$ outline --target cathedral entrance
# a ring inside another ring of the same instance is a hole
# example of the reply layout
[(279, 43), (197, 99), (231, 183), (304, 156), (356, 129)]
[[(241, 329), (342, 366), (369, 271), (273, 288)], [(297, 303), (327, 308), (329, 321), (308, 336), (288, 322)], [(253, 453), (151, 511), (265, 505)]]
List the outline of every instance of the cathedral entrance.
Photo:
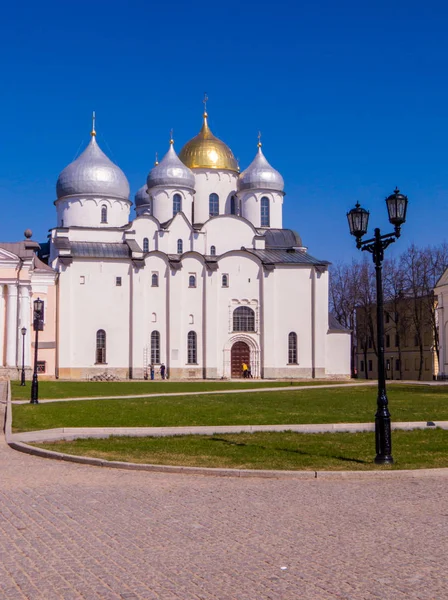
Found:
[(242, 363), (244, 362), (250, 366), (250, 349), (247, 343), (240, 341), (234, 343), (231, 349), (231, 378), (238, 378), (242, 377)]

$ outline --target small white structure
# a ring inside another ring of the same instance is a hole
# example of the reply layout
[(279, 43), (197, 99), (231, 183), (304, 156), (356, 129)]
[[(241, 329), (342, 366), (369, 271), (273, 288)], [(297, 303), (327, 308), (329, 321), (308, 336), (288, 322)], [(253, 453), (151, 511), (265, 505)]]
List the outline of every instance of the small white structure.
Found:
[(210, 132), (206, 112), (200, 133), (185, 145), (177, 157), (172, 138), (167, 154), (151, 171), (135, 197), (136, 218), (129, 223), (129, 185), (122, 171), (106, 157), (97, 144), (94, 129), (90, 144), (80, 157), (63, 170), (57, 182), (57, 227), (51, 231), (50, 264), (58, 274), (58, 351), (56, 376), (63, 378), (83, 378), (106, 372), (126, 379), (147, 377), (149, 366), (165, 364), (170, 378), (240, 378), (243, 362), (249, 363), (253, 377), (280, 378), (350, 377), (350, 333), (329, 326), (328, 303), (328, 262), (309, 256), (297, 232), (283, 228), (282, 209), (284, 194), (283, 177), (266, 161), (259, 142), (255, 159), (241, 175), (232, 151)]
[(448, 270), (447, 268), (438, 281), (434, 290), (437, 301), (436, 315), (436, 324), (439, 336), (439, 345), (438, 376), (442, 379), (448, 378)]

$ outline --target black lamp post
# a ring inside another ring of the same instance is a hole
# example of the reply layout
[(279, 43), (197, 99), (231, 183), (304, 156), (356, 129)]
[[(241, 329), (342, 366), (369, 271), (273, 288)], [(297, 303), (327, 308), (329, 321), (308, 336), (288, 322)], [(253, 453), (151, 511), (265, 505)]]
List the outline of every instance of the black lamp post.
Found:
[(375, 427), (376, 451), (375, 464), (393, 464), (390, 414), (388, 408), (388, 401), (386, 393), (384, 347), (383, 294), (382, 277), (382, 264), (384, 257), (384, 250), (400, 236), (400, 229), (406, 218), (408, 199), (396, 188), (393, 194), (386, 198), (386, 203), (389, 216), (389, 221), (394, 227), (394, 232), (389, 234), (381, 235), (379, 227), (375, 229), (373, 238), (363, 241), (362, 237), (366, 234), (368, 228), (369, 212), (364, 209), (357, 203), (354, 209), (347, 213), (347, 216), (351, 234), (355, 236), (357, 248), (372, 253), (376, 274), (377, 320), (378, 374), (378, 386), (377, 409), (375, 416)]
[(25, 337), (27, 330), (24, 326), (21, 330), (22, 338), (22, 360), (21, 381), (21, 386), (25, 386), (25, 367), (24, 363), (25, 357)]
[(31, 390), (31, 398), (30, 403), (34, 404), (38, 404), (38, 380), (37, 369), (38, 347), (38, 332), (43, 329), (42, 315), (43, 311), (43, 302), (39, 298), (33, 302), (34, 308), (34, 312), (33, 325), (35, 332), (35, 340), (34, 363), (34, 367), (32, 383)]

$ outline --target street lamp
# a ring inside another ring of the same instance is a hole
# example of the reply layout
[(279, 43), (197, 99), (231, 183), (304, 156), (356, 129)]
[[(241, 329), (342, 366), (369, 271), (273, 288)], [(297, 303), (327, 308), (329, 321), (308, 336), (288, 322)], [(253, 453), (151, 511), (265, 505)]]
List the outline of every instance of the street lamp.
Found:
[(24, 363), (25, 355), (25, 337), (27, 330), (24, 326), (21, 330), (22, 338), (22, 361), (21, 382), (20, 386), (25, 386), (25, 367)]
[(34, 312), (33, 325), (35, 333), (34, 367), (32, 383), (31, 390), (31, 398), (30, 403), (34, 404), (38, 404), (38, 380), (37, 369), (38, 347), (38, 332), (43, 329), (43, 302), (39, 298), (33, 302), (34, 308)]
[(356, 248), (372, 253), (376, 274), (377, 326), (378, 367), (378, 384), (377, 411), (375, 415), (375, 428), (376, 450), (375, 464), (393, 464), (392, 451), (391, 424), (386, 391), (384, 353), (383, 291), (382, 280), (382, 264), (384, 257), (384, 250), (400, 236), (401, 225), (405, 222), (408, 202), (408, 198), (397, 189), (386, 200), (390, 224), (394, 226), (394, 232), (389, 234), (381, 235), (379, 227), (375, 229), (373, 238), (363, 241), (362, 237), (366, 234), (368, 228), (369, 212), (364, 209), (357, 203), (354, 209), (350, 210), (347, 214), (350, 232), (356, 239)]

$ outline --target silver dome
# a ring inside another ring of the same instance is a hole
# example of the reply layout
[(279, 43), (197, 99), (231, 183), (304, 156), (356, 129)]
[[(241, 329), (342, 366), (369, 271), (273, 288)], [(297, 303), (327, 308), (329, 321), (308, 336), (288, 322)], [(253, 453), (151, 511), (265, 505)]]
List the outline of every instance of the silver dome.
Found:
[(58, 199), (66, 196), (77, 195), (97, 195), (109, 197), (115, 197), (128, 200), (130, 192), (129, 184), (126, 177), (120, 168), (111, 161), (100, 149), (96, 141), (95, 135), (93, 134), (90, 143), (81, 155), (61, 172), (58, 178), (56, 188)]
[(284, 181), (280, 173), (271, 166), (266, 159), (261, 149), (260, 145), (257, 154), (255, 158), (246, 170), (245, 170), (239, 175), (238, 182), (238, 190), (250, 190), (263, 189), (283, 192), (284, 188)]
[(172, 141), (168, 151), (161, 161), (149, 172), (147, 179), (147, 186), (149, 189), (157, 186), (168, 186), (189, 188), (193, 190), (195, 185), (195, 178), (193, 172), (181, 162), (174, 149)]
[(147, 184), (145, 183), (136, 193), (134, 198), (134, 202), (136, 207), (149, 204), (150, 200), (149, 201), (149, 196), (147, 192)]

